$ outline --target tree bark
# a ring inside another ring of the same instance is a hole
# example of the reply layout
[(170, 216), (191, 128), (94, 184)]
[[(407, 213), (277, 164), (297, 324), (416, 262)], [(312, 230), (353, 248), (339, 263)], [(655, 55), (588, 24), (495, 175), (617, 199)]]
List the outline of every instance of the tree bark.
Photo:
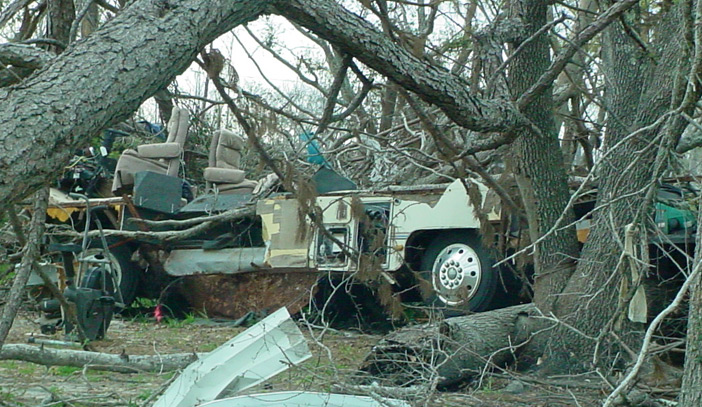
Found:
[[(70, 33), (71, 26), (76, 17), (75, 12), (75, 6), (73, 0), (48, 0), (48, 28), (47, 37), (58, 41), (66, 46), (71, 42)], [(55, 49), (55, 53), (59, 53), (63, 51), (63, 49)]]
[[(510, 148), (514, 156), (513, 169), (525, 208), (532, 242), (542, 239), (535, 246), (534, 301), (544, 314), (552, 312), (557, 299), (574, 269), (574, 259), (579, 255), (574, 226), (569, 226), (574, 220), (572, 208), (567, 208), (570, 196), (564, 164), (559, 158), (560, 146), (553, 116), (553, 101), (551, 86), (535, 96), (533, 102), (523, 109), (524, 114), (538, 128), (538, 132), (531, 128), (524, 128)], [(547, 3), (540, 0), (522, 0), (513, 2), (511, 13), (520, 16), (525, 27), (524, 37), (513, 45), (518, 48), (524, 41), (530, 40), (514, 58), (509, 80), (510, 90), (514, 99), (518, 98), (532, 86), (550, 66), (550, 48), (548, 36), (543, 33), (531, 39), (547, 22)], [(561, 226), (556, 230), (550, 231), (557, 223)]]
[(190, 353), (159, 355), (142, 355), (110, 354), (76, 350), (58, 349), (21, 344), (6, 344), (0, 351), (0, 360), (20, 360), (48, 366), (60, 366), (89, 367), (90, 369), (125, 373), (146, 372), (164, 372), (182, 369), (198, 359), (198, 354)]
[(193, 0), (170, 2), (140, 0), (133, 3), (91, 36), (72, 45), (51, 63), (18, 85), (0, 90), (0, 99), (5, 108), (0, 110), (0, 142), (2, 146), (0, 164), (0, 200), (5, 204), (18, 201), (50, 180), (59, 172), (76, 149), (89, 143), (90, 137), (108, 126), (124, 119), (138, 108), (142, 102), (164, 87), (178, 74), (184, 71), (202, 47), (233, 27), (251, 21), (263, 13), (268, 1), (207, 1)]
[[(680, 401), (680, 407), (696, 407), (702, 405), (702, 366), (702, 279), (699, 274), (696, 280), (690, 288), (691, 292), (689, 303), (687, 335), (684, 371)], [(696, 262), (702, 261), (698, 255)]]
[[(695, 277), (690, 286), (689, 297), (689, 304), (687, 320), (687, 329), (684, 371), (681, 388), (680, 401), (680, 407), (696, 407), (702, 405), (702, 291), (702, 274), (698, 273)], [(693, 267), (698, 268), (702, 262), (702, 205), (698, 209), (698, 219), (695, 254)]]
[(34, 210), (31, 223), (29, 238), (25, 247), (22, 260), (14, 280), (5, 305), (2, 310), (2, 315), (0, 318), (0, 349), (2, 348), (5, 340), (13, 323), (14, 319), (21, 304), (25, 288), (31, 272), (32, 267), (39, 255), (40, 250), (39, 246), (41, 237), (44, 233), (45, 225), (46, 211), (48, 203), (49, 191), (47, 187), (36, 193), (35, 200)]
[(0, 64), (5, 65), (0, 74), (0, 87), (8, 86), (16, 83), (28, 76), (37, 69), (43, 66), (52, 59), (52, 54), (33, 46), (20, 44), (8, 43), (6, 44), (0, 44)]
[(33, 46), (13, 43), (8, 43), (4, 44), (0, 44), (0, 63), (13, 66), (34, 69), (41, 68), (52, 59), (52, 54), (46, 51), (40, 49)]
[[(625, 225), (638, 225), (637, 244), (647, 245), (648, 238), (645, 232), (651, 211), (653, 188), (661, 174), (662, 167), (657, 165), (658, 147), (666, 145), (663, 139), (656, 139), (662, 132), (664, 121), (658, 120), (674, 105), (673, 92), (686, 52), (681, 40), (685, 37), (680, 23), (682, 2), (675, 5), (657, 29), (657, 40), (645, 51), (621, 21), (612, 24), (603, 35), (603, 68), (607, 82), (606, 108), (608, 116), (603, 158), (599, 161), (597, 210), (593, 216), (593, 226), (581, 254), (576, 271), (568, 281), (559, 298), (556, 316), (565, 322), (552, 334), (548, 365), (558, 370), (572, 370), (591, 369), (593, 363), (602, 366), (612, 366), (622, 358), (626, 361), (628, 353), (625, 349), (636, 351), (641, 347), (643, 324), (631, 322), (626, 316), (630, 296), (619, 288), (623, 278), (630, 287), (633, 274), (631, 265), (635, 263), (642, 274), (649, 270), (632, 261), (624, 253)], [(624, 20), (629, 21), (632, 16), (625, 16)]]
[(372, 375), (373, 380), (379, 380), (390, 385), (400, 385), (404, 386), (435, 382), (441, 387), (478, 375), (487, 368), (494, 365), (501, 366), (514, 361), (520, 350), (527, 342), (533, 333), (548, 326), (548, 321), (537, 318), (540, 314), (533, 304), (526, 304), (467, 316), (447, 319), (440, 323), (411, 326), (390, 333), (375, 346), (364, 362), (362, 370)]

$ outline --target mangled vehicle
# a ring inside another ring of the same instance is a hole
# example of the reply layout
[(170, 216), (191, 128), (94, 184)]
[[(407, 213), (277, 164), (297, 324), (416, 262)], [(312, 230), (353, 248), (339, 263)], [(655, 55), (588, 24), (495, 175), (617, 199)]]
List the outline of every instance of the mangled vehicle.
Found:
[[(114, 169), (112, 188), (115, 197), (84, 200), (54, 190), (49, 216), (80, 227), (87, 211), (102, 222), (104, 233), (94, 230), (81, 250), (72, 251), (81, 263), (93, 264), (107, 270), (104, 279), (75, 275), (76, 285), (114, 289), (126, 305), (138, 295), (160, 296), (158, 292), (177, 280), (180, 294), (194, 309), (214, 315), (238, 318), (252, 311), (264, 313), (286, 305), (293, 313), (307, 306), (321, 279), (332, 281), (330, 290), (342, 290), (338, 281), (347, 278), (366, 284), (388, 310), (415, 293), (412, 299), (450, 314), (481, 311), (518, 302), (525, 298), (525, 277), (517, 278), (512, 261), (496, 266), (498, 257), (524, 246), (519, 218), (501, 211), (497, 200), (481, 182), (460, 178), (449, 184), (390, 187), (380, 190), (359, 190), (353, 182), (323, 165), (308, 182), (298, 184), (296, 193), (285, 192), (273, 175), (259, 181), (249, 180), (239, 164), (245, 141), (227, 129), (214, 132), (207, 166), (204, 170), (205, 191), (195, 194), (191, 186), (178, 177), (188, 125), (188, 111), (176, 108), (168, 125), (169, 138), (163, 143), (145, 145), (123, 152)], [(655, 218), (666, 224), (666, 234), (684, 239), (673, 244), (690, 242), (695, 220), (689, 211), (658, 204)], [(579, 236), (586, 237), (590, 201), (580, 205)], [(686, 201), (682, 192), (672, 201)]]

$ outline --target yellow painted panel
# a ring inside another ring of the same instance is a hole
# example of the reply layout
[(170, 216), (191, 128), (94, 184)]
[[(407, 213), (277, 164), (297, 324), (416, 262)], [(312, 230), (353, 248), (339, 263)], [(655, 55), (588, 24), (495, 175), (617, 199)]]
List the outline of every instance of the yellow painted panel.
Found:
[(64, 222), (68, 220), (70, 216), (74, 212), (78, 210), (74, 208), (49, 207), (51, 208), (47, 208), (47, 215), (52, 218), (61, 221), (59, 222)]
[(271, 236), (280, 232), (280, 224), (273, 221), (274, 216), (272, 212), (268, 214), (262, 214), (261, 217), (263, 225), (264, 233), (263, 240), (269, 240)]

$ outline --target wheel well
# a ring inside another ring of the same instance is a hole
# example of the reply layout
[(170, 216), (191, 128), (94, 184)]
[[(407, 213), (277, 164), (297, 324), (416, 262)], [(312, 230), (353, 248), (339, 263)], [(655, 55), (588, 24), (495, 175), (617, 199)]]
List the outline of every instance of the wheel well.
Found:
[(409, 269), (417, 272), (420, 268), (423, 254), (430, 243), (438, 236), (445, 233), (462, 232), (473, 235), (477, 237), (479, 235), (479, 231), (475, 229), (470, 229), (459, 228), (455, 229), (447, 229), (421, 230), (413, 232), (408, 239), (405, 248), (405, 262)]

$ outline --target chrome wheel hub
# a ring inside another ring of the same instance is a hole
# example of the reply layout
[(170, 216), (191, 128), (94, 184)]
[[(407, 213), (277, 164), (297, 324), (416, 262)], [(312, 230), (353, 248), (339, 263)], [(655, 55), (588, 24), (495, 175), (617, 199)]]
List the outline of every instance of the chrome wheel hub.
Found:
[(447, 305), (454, 306), (463, 304), (469, 301), (476, 293), (480, 283), (481, 277), (481, 265), (477, 254), (470, 246), (460, 243), (456, 243), (448, 246), (439, 253), (434, 263), (432, 270), (432, 281), (433, 287), (439, 299)]

